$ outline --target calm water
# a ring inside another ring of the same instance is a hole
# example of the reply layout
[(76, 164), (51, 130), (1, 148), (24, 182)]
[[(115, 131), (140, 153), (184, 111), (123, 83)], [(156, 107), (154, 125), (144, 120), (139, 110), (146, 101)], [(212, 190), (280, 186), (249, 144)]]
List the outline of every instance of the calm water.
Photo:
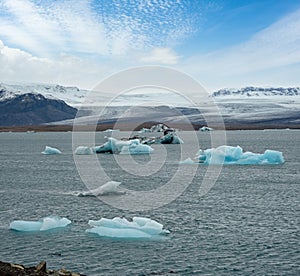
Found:
[[(200, 166), (192, 183), (182, 195), (168, 205), (151, 211), (139, 212), (122, 211), (111, 207), (96, 198), (82, 198), (71, 195), (75, 191), (87, 190), (77, 173), (72, 154), (72, 133), (0, 133), (1, 146), (0, 151), (0, 218), (0, 260), (35, 265), (41, 260), (47, 260), (48, 267), (53, 268), (63, 267), (89, 275), (168, 275), (172, 272), (181, 275), (300, 275), (300, 255), (299, 235), (300, 177), (299, 172), (300, 150), (300, 131), (233, 131), (227, 133), (228, 145), (239, 145), (249, 151), (262, 152), (266, 149), (282, 150), (286, 161), (284, 165), (248, 166), (224, 166), (218, 181), (206, 196), (199, 198), (198, 189), (206, 167)], [(112, 218), (116, 216), (125, 216), (129, 218), (135, 215), (150, 217), (160, 222), (172, 232), (167, 239), (157, 240), (111, 240), (85, 234), (88, 219)], [(178, 166), (174, 160), (178, 155), (179, 146), (167, 145), (169, 153), (165, 168), (154, 176), (141, 179), (128, 174), (117, 168), (112, 155), (104, 155), (98, 156), (110, 171), (110, 175), (127, 187), (139, 189), (157, 187), (166, 176), (166, 172), (171, 172)], [(33, 220), (52, 214), (63, 216), (72, 220), (73, 225), (67, 228), (47, 233), (24, 234), (8, 230), (9, 223), (15, 219)], [(61, 156), (45, 156), (40, 153), (46, 145), (55, 146), (64, 152)], [(204, 148), (209, 147), (209, 133), (198, 133)], [(147, 157), (135, 157), (140, 162), (147, 162)], [(103, 134), (97, 134), (99, 143), (103, 140)]]

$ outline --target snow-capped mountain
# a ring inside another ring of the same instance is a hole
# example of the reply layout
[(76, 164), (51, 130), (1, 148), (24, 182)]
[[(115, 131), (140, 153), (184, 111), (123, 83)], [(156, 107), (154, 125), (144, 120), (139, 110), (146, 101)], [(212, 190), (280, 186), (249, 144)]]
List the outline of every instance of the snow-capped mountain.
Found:
[(20, 126), (39, 125), (47, 123), (69, 119), (73, 119), (78, 110), (66, 104), (64, 101), (55, 99), (49, 99), (40, 94), (26, 93), (27, 94), (16, 95), (15, 97), (7, 98), (4, 100), (0, 101), (0, 126)]
[[(212, 93), (211, 95), (218, 108), (212, 111), (210, 109), (205, 102), (199, 102), (199, 109), (195, 109), (188, 101), (181, 96), (170, 92), (163, 94), (162, 91), (150, 89), (136, 91), (118, 96), (102, 113), (100, 120), (104, 120), (113, 121), (121, 118), (128, 122), (132, 122), (138, 118), (146, 121), (150, 118), (157, 122), (170, 123), (183, 121), (178, 114), (178, 111), (185, 116), (194, 124), (205, 123), (202, 116), (213, 115), (211, 112), (219, 112), (227, 125), (255, 126), (290, 127), (300, 127), (300, 87), (276, 88), (247, 87), (239, 89), (222, 89)], [(0, 84), (0, 103), (2, 116), (10, 117), (4, 113), (13, 114), (16, 110), (19, 113), (18, 118), (22, 118), (23, 98), (19, 96), (30, 94), (34, 99), (35, 108), (41, 106), (39, 101), (44, 102), (51, 103), (46, 101), (50, 99), (55, 100), (59, 99), (72, 106), (79, 108), (83, 102), (84, 110), (80, 112), (81, 120), (82, 124), (88, 124), (94, 120), (94, 116), (98, 116), (98, 113), (93, 114), (93, 105), (105, 104), (110, 97), (109, 93), (97, 93), (94, 101), (88, 98), (89, 90), (82, 90), (76, 87), (66, 87), (58, 85), (53, 85), (31, 84), (26, 85), (6, 84)], [(75, 114), (72, 110), (72, 116), (61, 117), (61, 124), (72, 125)], [(37, 108), (38, 112), (37, 116), (33, 116), (36, 123), (40, 123), (38, 117), (43, 117), (43, 109)], [(47, 110), (47, 116), (50, 116), (51, 111), (58, 112), (48, 106), (45, 110)], [(58, 121), (55, 115), (49, 122)], [(6, 111), (4, 112), (4, 107), (10, 106)], [(24, 116), (30, 114), (25, 112)]]
[(275, 88), (270, 88), (256, 87), (248, 86), (250, 87), (246, 87), (239, 89), (221, 89), (212, 93), (213, 98), (214, 97), (226, 97), (230, 96), (230, 97), (234, 96), (236, 97), (240, 96), (253, 97), (259, 97), (266, 96), (264, 97), (275, 96), (300, 96), (300, 87), (295, 87), (281, 88), (283, 87)]
[(4, 101), (8, 99), (13, 98), (19, 95), (30, 93), (35, 94), (40, 94), (47, 98), (52, 99), (57, 99), (62, 100), (68, 104), (74, 106), (79, 105), (85, 98), (89, 91), (80, 89), (76, 87), (67, 87), (59, 85), (35, 84), (8, 84), (0, 83), (0, 101)]

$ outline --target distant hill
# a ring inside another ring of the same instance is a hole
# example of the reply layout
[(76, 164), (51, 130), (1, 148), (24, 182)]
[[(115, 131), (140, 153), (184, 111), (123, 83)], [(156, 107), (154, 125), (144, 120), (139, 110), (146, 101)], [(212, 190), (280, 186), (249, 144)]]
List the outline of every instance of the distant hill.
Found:
[(19, 95), (15, 95), (12, 97), (1, 98), (1, 97), (5, 91), (0, 90), (0, 121), (0, 126), (23, 126), (36, 125), (69, 119), (73, 119), (76, 115), (77, 109), (72, 107), (68, 105), (62, 100), (50, 99), (44, 97), (43, 95), (39, 94), (28, 93)]

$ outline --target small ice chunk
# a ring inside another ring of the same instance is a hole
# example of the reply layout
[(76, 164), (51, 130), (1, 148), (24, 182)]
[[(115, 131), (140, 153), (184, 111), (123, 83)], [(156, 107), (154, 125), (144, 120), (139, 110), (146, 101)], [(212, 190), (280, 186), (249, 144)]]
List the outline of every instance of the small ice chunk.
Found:
[(190, 158), (188, 158), (184, 160), (179, 162), (179, 164), (193, 164), (197, 163)]
[(78, 196), (84, 197), (85, 196), (96, 196), (101, 195), (120, 194), (124, 194), (118, 189), (121, 182), (111, 181), (108, 182), (97, 188), (86, 192), (79, 193)]
[(214, 129), (207, 126), (201, 126), (203, 127), (199, 128), (199, 131), (204, 132), (212, 131)]
[(91, 220), (87, 223), (94, 228), (86, 230), (87, 232), (94, 233), (98, 234), (100, 236), (118, 238), (149, 238), (163, 234), (168, 234), (170, 231), (163, 229), (163, 225), (155, 221), (148, 218), (140, 217), (133, 217), (132, 222), (124, 218), (116, 217), (112, 219), (101, 218), (99, 221)]
[(42, 154), (49, 155), (61, 154), (62, 153), (59, 149), (48, 146), (46, 146), (44, 152), (43, 150)]
[(32, 231), (46, 231), (52, 229), (64, 227), (70, 224), (71, 222), (70, 220), (66, 218), (62, 218), (54, 216), (49, 216), (51, 217), (45, 217), (38, 221), (29, 221), (17, 220), (10, 223), (10, 229), (17, 231), (27, 231), (25, 232)]
[(80, 146), (75, 149), (75, 154), (78, 155), (90, 155), (94, 154), (94, 152), (92, 148), (85, 146)]

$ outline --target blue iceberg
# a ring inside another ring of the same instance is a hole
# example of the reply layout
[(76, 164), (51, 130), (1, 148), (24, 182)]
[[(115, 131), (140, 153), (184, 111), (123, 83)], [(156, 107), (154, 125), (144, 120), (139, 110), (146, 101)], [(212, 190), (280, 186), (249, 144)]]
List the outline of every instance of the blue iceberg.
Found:
[(64, 227), (72, 223), (71, 222), (70, 220), (66, 218), (62, 218), (54, 216), (49, 216), (51, 217), (45, 217), (38, 221), (29, 221), (17, 220), (10, 223), (10, 229), (17, 231), (31, 232), (38, 231), (45, 231), (53, 229), (58, 228)]
[(118, 140), (112, 137), (109, 137), (107, 142), (100, 146), (95, 147), (95, 152), (98, 153), (111, 153), (132, 154), (148, 154), (153, 153), (154, 149), (147, 145), (141, 144), (139, 140), (137, 139), (130, 140), (126, 141)]
[(155, 221), (148, 218), (138, 217), (133, 217), (132, 222), (124, 218), (116, 217), (112, 219), (101, 218), (101, 219), (97, 221), (91, 220), (87, 223), (94, 228), (86, 230), (86, 232), (93, 233), (103, 237), (118, 238), (154, 238), (152, 237), (171, 233), (167, 230), (163, 229), (163, 225)]
[(59, 149), (48, 146), (46, 146), (44, 152), (43, 150), (42, 154), (49, 155), (61, 154), (62, 153)]
[(204, 151), (200, 150), (197, 154), (198, 162), (206, 164), (214, 164), (218, 165), (223, 164), (234, 164), (247, 165), (251, 165), (260, 164), (258, 165), (267, 164), (280, 164), (284, 163), (284, 158), (282, 152), (278, 151), (271, 150), (267, 150), (262, 154), (250, 152), (243, 152), (243, 149), (239, 146), (236, 147), (223, 145), (219, 147), (205, 150)]

